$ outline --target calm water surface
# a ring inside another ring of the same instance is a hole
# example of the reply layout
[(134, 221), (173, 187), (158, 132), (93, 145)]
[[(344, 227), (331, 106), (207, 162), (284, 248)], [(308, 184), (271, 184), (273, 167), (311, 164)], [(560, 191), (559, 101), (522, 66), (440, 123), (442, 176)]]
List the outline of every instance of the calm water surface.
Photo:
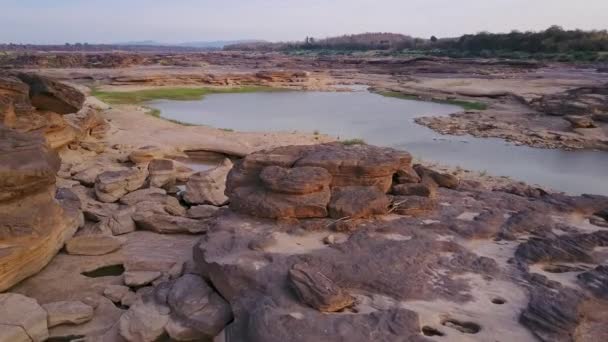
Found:
[(312, 132), (317, 131), (344, 139), (360, 138), (371, 144), (386, 146), (407, 150), (415, 156), (426, 160), (473, 170), (486, 171), (493, 175), (508, 176), (533, 184), (537, 184), (573, 194), (588, 193), (608, 195), (608, 152), (547, 150), (513, 145), (498, 139), (484, 139), (468, 137), (440, 135), (425, 127), (416, 124), (412, 119), (422, 116), (441, 116), (460, 111), (459, 107), (448, 105), (383, 97), (366, 91), (346, 92), (294, 92), (230, 94), (216, 94), (197, 101), (177, 101), (161, 100), (149, 102), (150, 106), (160, 109), (163, 117), (190, 123), (244, 131), (289, 131)]

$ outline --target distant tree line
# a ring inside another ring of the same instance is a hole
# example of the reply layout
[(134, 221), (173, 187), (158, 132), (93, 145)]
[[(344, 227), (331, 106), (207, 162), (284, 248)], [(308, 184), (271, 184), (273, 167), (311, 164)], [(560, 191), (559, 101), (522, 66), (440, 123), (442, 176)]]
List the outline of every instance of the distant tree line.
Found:
[(486, 32), (465, 35), (457, 39), (437, 41), (434, 48), (454, 49), (464, 51), (479, 52), (485, 50), (495, 51), (500, 50), (517, 51), (533, 53), (560, 53), (574, 51), (608, 51), (608, 34), (607, 30), (597, 31), (565, 30), (558, 26), (553, 26), (546, 30), (538, 32), (523, 32), (515, 31), (505, 34), (495, 34)]
[(434, 35), (428, 39), (416, 38), (402, 34), (388, 33), (367, 33), (319, 39), (308, 37), (302, 42), (285, 42), (277, 43), (261, 42), (225, 46), (224, 50), (279, 51), (287, 52), (296, 51), (367, 51), (376, 50), (401, 53), (406, 52), (444, 56), (461, 57), (492, 57), (527, 58), (534, 56), (557, 58), (592, 60), (608, 60), (608, 32), (604, 30), (585, 31), (581, 30), (566, 30), (558, 26), (553, 26), (543, 31), (535, 32), (525, 32), (513, 31), (509, 33), (494, 33), (482, 32), (475, 34), (469, 34), (456, 38), (438, 38)]

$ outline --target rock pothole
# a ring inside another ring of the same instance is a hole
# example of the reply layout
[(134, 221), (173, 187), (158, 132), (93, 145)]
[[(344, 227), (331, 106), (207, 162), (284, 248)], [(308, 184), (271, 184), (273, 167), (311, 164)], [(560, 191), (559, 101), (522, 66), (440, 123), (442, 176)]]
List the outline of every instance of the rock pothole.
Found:
[(423, 326), (421, 330), (423, 335), (428, 336), (438, 336), (440, 337), (445, 335), (444, 333), (437, 329), (433, 327), (429, 326)]
[(125, 271), (123, 264), (114, 264), (116, 265), (111, 265), (100, 267), (91, 271), (82, 272), (81, 274), (87, 277), (94, 278), (110, 276), (118, 276), (122, 275)]
[(507, 301), (505, 299), (501, 298), (494, 298), (490, 301), (494, 304), (498, 305), (502, 305), (506, 303)]
[(466, 334), (478, 334), (481, 330), (481, 326), (478, 324), (473, 322), (461, 321), (449, 318), (442, 321), (441, 324), (445, 326), (459, 331)]

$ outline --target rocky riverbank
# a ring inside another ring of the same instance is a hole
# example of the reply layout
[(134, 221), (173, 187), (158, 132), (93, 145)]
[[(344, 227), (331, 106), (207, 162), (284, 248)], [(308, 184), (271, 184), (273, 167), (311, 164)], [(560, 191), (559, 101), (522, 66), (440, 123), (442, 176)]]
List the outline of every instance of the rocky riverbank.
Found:
[[(52, 339), (99, 341), (287, 341), (425, 341), (446, 339), (460, 341), (515, 339), (523, 341), (596, 341), (606, 339), (607, 297), (608, 198), (594, 195), (565, 196), (511, 181), (450, 172), (414, 163), (408, 152), (366, 145), (331, 142), (329, 137), (296, 133), (239, 133), (204, 127), (186, 127), (151, 116), (138, 106), (108, 106), (86, 95), (86, 89), (33, 74), (11, 73), (0, 78), (0, 172), (0, 292), (0, 341), (42, 341)], [(213, 151), (215, 158), (205, 170), (194, 170), (201, 157)]]

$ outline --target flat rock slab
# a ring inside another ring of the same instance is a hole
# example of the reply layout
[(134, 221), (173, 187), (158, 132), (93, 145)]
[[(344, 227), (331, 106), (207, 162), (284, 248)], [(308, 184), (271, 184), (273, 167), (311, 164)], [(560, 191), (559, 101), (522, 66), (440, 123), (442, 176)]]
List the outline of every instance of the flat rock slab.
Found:
[(136, 287), (147, 285), (151, 283), (155, 280), (159, 278), (162, 274), (161, 272), (153, 271), (129, 271), (124, 273), (124, 280), (125, 284), (129, 286)]
[(59, 325), (68, 324), (78, 325), (89, 321), (93, 318), (94, 308), (80, 301), (64, 301), (62, 302), (56, 302), (44, 304), (42, 306), (48, 315), (47, 321), (49, 328)]
[(68, 253), (74, 255), (103, 255), (111, 253), (121, 248), (123, 240), (113, 236), (101, 235), (83, 235), (81, 236), (77, 236), (69, 240), (66, 244), (65, 248)]
[[(5, 342), (9, 342), (18, 341), (23, 339), (23, 332), (29, 338), (28, 341), (39, 342), (45, 341), (49, 337), (47, 322), (47, 312), (40, 306), (36, 300), (19, 294), (11, 293), (4, 293), (0, 295), (0, 332), (0, 341)], [(22, 332), (17, 331), (14, 327), (20, 328)]]

